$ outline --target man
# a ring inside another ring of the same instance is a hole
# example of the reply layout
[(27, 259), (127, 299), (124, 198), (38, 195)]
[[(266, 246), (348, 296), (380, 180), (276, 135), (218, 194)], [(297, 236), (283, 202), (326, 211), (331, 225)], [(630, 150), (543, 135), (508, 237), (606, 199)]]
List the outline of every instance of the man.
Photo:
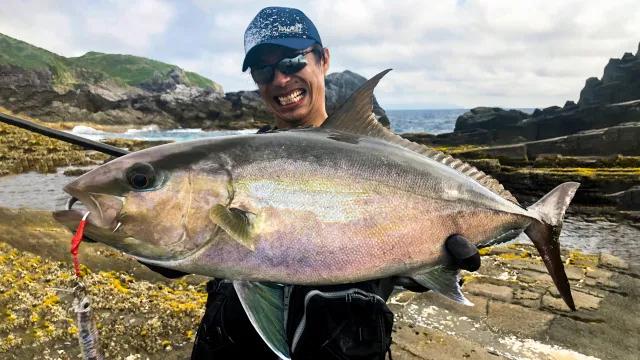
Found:
[[(250, 69), (252, 77), (258, 86), (261, 97), (276, 117), (278, 130), (300, 127), (319, 127), (326, 119), (324, 78), (329, 69), (330, 51), (325, 48), (313, 23), (300, 10), (280, 7), (269, 7), (260, 11), (245, 31), (245, 57), (242, 70)], [(345, 285), (316, 287), (292, 286), (285, 293), (288, 310), (286, 316), (286, 331), (293, 359), (384, 359), (390, 347), (393, 316), (385, 302), (396, 284), (414, 291), (428, 291), (409, 278), (390, 278)], [(206, 311), (197, 334), (191, 359), (277, 359), (276, 355), (267, 347), (248, 320), (231, 283), (219, 280), (208, 282), (207, 289), (209, 294)], [(480, 259), (475, 247), (460, 236), (451, 236), (445, 244), (457, 267), (474, 271), (479, 267)], [(262, 133), (273, 129), (261, 129)]]

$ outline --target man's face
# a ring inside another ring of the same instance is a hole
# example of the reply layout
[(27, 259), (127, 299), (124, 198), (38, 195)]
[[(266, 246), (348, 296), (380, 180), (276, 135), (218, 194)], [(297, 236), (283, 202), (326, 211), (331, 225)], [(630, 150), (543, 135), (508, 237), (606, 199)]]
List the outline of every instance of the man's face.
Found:
[[(293, 74), (284, 74), (276, 69), (274, 75), (274, 79), (268, 84), (258, 84), (260, 94), (263, 100), (272, 111), (278, 120), (277, 127), (284, 128), (303, 126), (320, 126), (327, 116), (325, 106), (325, 95), (324, 78), (329, 66), (329, 55), (328, 50), (324, 49), (325, 55), (323, 60), (318, 60), (315, 54), (311, 52), (305, 55), (307, 64), (303, 69)], [(265, 46), (257, 56), (256, 67), (275, 64), (284, 58), (293, 58), (301, 51), (293, 51), (286, 48), (275, 46)]]

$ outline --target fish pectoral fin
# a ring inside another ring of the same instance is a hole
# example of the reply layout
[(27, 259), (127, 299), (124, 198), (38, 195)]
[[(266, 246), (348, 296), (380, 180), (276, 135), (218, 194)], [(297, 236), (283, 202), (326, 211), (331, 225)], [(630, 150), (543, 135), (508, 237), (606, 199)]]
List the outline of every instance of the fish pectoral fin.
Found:
[(286, 338), (284, 314), (284, 286), (276, 284), (245, 281), (234, 281), (233, 284), (241, 303), (253, 326), (271, 350), (275, 352), (281, 359), (290, 359), (289, 348)]
[(213, 207), (209, 212), (209, 216), (212, 221), (231, 236), (235, 240), (252, 251), (255, 250), (255, 235), (253, 221), (254, 215), (245, 211), (235, 208), (228, 208), (219, 204)]
[(441, 294), (455, 301), (470, 306), (474, 305), (462, 294), (459, 282), (459, 271), (451, 269), (441, 265), (440, 265), (409, 275), (413, 279), (421, 285)]

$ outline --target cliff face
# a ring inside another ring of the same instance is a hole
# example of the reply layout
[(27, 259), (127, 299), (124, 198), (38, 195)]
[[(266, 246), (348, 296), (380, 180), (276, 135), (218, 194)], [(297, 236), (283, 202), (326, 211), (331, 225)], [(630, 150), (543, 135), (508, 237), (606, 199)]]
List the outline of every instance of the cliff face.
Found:
[(580, 94), (580, 98), (578, 104), (581, 108), (591, 106), (626, 102), (640, 99), (640, 43), (636, 54), (626, 53), (619, 59), (610, 59), (606, 66), (601, 80), (594, 77), (587, 79), (586, 83)]
[(432, 139), (433, 143), (448, 144), (461, 144), (465, 143), (482, 144), (505, 144), (526, 141), (532, 141), (570, 135), (589, 130), (601, 129), (628, 123), (640, 123), (640, 44), (637, 54), (626, 53), (619, 59), (611, 59), (605, 67), (602, 79), (589, 78), (581, 92), (578, 104), (568, 100), (563, 107), (554, 106), (543, 109), (537, 109), (530, 115), (514, 110), (505, 110), (498, 108), (474, 108), (457, 119), (454, 133), (440, 135)]

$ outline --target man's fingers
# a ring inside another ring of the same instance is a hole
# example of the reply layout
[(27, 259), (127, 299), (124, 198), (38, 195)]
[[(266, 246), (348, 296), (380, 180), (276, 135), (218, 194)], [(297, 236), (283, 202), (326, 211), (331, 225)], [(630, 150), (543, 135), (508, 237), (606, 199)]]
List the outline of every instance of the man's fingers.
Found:
[(480, 256), (476, 247), (476, 246), (460, 235), (455, 234), (446, 239), (445, 245), (446, 249), (455, 260), (455, 264), (458, 268), (470, 271), (476, 271), (480, 268), (481, 262)]

